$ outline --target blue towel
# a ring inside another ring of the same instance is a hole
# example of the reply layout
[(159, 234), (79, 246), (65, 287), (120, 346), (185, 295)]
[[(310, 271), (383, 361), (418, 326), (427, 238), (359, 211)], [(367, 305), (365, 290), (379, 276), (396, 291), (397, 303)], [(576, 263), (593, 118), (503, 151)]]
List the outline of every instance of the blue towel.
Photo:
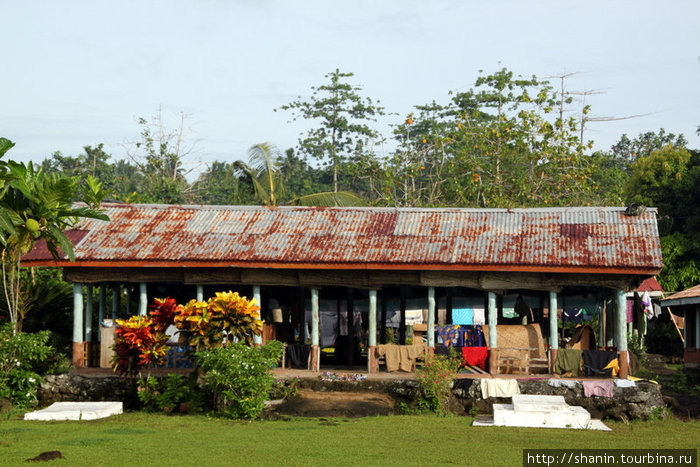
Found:
[(461, 309), (452, 309), (452, 324), (457, 325), (474, 325), (473, 314), (473, 309), (469, 308), (465, 308)]

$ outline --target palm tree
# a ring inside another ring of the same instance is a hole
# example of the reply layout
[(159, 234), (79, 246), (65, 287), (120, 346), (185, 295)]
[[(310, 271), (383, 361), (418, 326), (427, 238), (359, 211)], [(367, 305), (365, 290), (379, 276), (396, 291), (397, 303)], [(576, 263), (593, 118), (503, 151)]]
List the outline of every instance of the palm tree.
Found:
[[(15, 324), (15, 332), (20, 332), (22, 318), (26, 310), (27, 296), (23, 292), (20, 264), (21, 257), (30, 251), (37, 240), (43, 239), (54, 258), (58, 258), (61, 252), (74, 261), (73, 245), (63, 231), (72, 227), (82, 218), (110, 219), (96, 208), (100, 201), (83, 193), (83, 198), (89, 198), (89, 205), (73, 205), (74, 197), (78, 195), (78, 179), (56, 174), (47, 174), (40, 168), (35, 170), (32, 163), (25, 164), (12, 161), (3, 161), (0, 166), (0, 236), (3, 286), (7, 307), (11, 322)], [(0, 138), (0, 158), (15, 144), (4, 138)], [(101, 187), (92, 184), (87, 191), (92, 194)]]
[[(282, 163), (282, 156), (279, 150), (273, 144), (265, 142), (252, 146), (248, 152), (248, 163), (240, 161), (233, 162), (235, 167), (249, 177), (254, 187), (256, 197), (263, 205), (272, 206), (278, 205), (285, 195), (283, 176), (280, 170)], [(307, 195), (289, 200), (284, 204), (306, 206), (362, 206), (366, 204), (361, 198), (350, 192), (343, 191), (339, 192), (324, 192)]]

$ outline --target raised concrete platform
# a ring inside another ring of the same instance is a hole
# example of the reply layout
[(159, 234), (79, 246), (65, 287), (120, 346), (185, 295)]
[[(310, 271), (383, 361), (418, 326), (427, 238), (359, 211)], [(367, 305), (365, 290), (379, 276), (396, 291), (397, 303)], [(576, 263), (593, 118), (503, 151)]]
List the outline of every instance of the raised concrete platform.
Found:
[(498, 426), (544, 428), (602, 429), (609, 429), (598, 420), (592, 420), (588, 411), (581, 407), (567, 405), (563, 396), (533, 395), (526, 395), (520, 394), (512, 396), (512, 404), (493, 404), (493, 419), (480, 418), (474, 422), (474, 426)]
[(61, 420), (93, 420), (107, 417), (123, 413), (123, 402), (56, 402), (44, 409), (28, 413), (24, 415), (24, 420), (54, 421)]

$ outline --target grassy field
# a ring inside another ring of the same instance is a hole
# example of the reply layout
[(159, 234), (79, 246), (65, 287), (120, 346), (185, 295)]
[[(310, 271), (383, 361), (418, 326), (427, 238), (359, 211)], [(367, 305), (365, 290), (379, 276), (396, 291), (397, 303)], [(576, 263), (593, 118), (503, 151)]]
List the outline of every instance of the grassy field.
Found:
[(171, 465), (359, 465), (522, 465), (522, 450), (526, 448), (634, 448), (638, 449), (687, 448), (697, 449), (700, 444), (700, 422), (683, 422), (673, 419), (631, 423), (607, 422), (613, 432), (490, 427), (478, 428), (471, 426), (472, 419), (467, 417), (396, 416), (355, 419), (297, 419), (286, 421), (265, 421), (243, 422), (197, 416), (172, 416), (138, 413), (126, 414), (101, 420), (76, 422), (32, 422), (14, 419), (0, 421), (0, 465), (18, 465), (44, 451), (61, 451), (65, 459), (54, 460), (53, 464), (74, 465), (162, 466)]

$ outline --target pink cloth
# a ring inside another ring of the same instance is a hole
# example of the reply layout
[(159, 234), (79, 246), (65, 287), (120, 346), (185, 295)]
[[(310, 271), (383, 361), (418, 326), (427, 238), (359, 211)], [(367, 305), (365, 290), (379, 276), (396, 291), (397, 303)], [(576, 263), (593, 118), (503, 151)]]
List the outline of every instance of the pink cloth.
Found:
[(601, 381), (597, 380), (595, 381), (582, 381), (582, 385), (584, 390), (585, 397), (597, 396), (606, 397), (613, 397), (614, 387), (613, 381)]
[(634, 301), (632, 300), (627, 300), (626, 303), (626, 307), (627, 323), (631, 323), (634, 322)]

